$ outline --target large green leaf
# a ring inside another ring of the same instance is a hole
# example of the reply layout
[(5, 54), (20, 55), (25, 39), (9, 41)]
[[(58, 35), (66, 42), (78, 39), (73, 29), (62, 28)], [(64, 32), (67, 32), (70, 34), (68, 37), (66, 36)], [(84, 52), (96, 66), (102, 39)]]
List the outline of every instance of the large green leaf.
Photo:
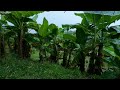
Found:
[(70, 34), (64, 34), (63, 37), (65, 40), (70, 40), (74, 42), (76, 41), (76, 37)]
[(120, 56), (120, 50), (118, 46), (116, 44), (112, 43), (111, 44), (114, 48), (114, 53), (115, 51), (116, 55)]
[(115, 22), (115, 21), (120, 19), (120, 15), (118, 13), (114, 15), (110, 12), (111, 13), (107, 12), (102, 11), (104, 12), (100, 11), (86, 11), (83, 13), (76, 13), (74, 14), (83, 18), (85, 24), (85, 18), (89, 24), (94, 24), (95, 25), (100, 29), (106, 28), (107, 25), (108, 27), (111, 23)]
[(22, 17), (20, 20), (20, 22), (33, 22), (33, 19), (25, 17)]
[(38, 32), (39, 26), (42, 26), (39, 24), (36, 23), (38, 22), (29, 22), (27, 25), (27, 26), (29, 29), (33, 29)]
[(0, 20), (0, 25), (7, 24), (7, 22), (3, 20)]
[(10, 13), (18, 18), (24, 17), (28, 17), (32, 16), (36, 14), (42, 13), (44, 11), (13, 11)]
[(106, 53), (107, 54), (115, 57), (116, 55), (114, 51), (114, 48), (111, 46), (107, 46), (109, 47), (104, 47), (103, 49), (104, 53)]
[(54, 24), (50, 24), (49, 27), (50, 30), (52, 30), (58, 27)]
[(48, 22), (47, 20), (44, 16), (43, 23), (39, 28), (38, 32), (40, 36), (45, 37), (49, 34), (48, 31), (48, 25), (49, 27)]
[(16, 26), (17, 26), (21, 23), (19, 23), (19, 19), (15, 17), (15, 16), (10, 13), (10, 14), (5, 15), (5, 19), (10, 22)]
[[(34, 22), (37, 18), (37, 15), (35, 14), (42, 13), (42, 11), (12, 11), (12, 12), (6, 15), (5, 14), (5, 19), (10, 22), (16, 26), (16, 25), (20, 25), (21, 22), (26, 22), (33, 21), (34, 19)], [(32, 16), (35, 15), (31, 20), (29, 17)]]
[(120, 67), (120, 58), (116, 57), (115, 58), (113, 61), (114, 65), (118, 67), (119, 69)]
[(95, 14), (107, 15), (111, 16), (120, 15), (120, 11), (84, 11), (84, 13), (88, 13)]
[(77, 43), (82, 45), (84, 47), (87, 40), (87, 35), (84, 30), (84, 29), (78, 26), (76, 30), (76, 39), (77, 37), (76, 41)]
[(54, 24), (50, 24), (49, 27), (50, 30), (52, 35), (54, 35), (54, 36), (58, 34), (58, 27)]
[(88, 20), (86, 21), (90, 23), (88, 24), (94, 24), (98, 23), (102, 16), (102, 15), (97, 14), (96, 16), (96, 14), (86, 13), (75, 13), (75, 15), (82, 17), (82, 18)]
[(95, 25), (98, 23), (101, 18), (101, 15), (89, 14), (85, 14), (86, 18), (87, 16), (88, 21)]

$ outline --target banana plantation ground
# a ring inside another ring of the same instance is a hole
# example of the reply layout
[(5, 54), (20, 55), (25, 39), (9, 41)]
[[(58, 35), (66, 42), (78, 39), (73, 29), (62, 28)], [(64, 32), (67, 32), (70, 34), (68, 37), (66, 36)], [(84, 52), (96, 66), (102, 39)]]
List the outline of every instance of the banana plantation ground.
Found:
[(13, 55), (14, 56), (10, 55), (7, 55), (7, 57), (1, 60), (0, 63), (0, 79), (114, 79), (118, 77), (120, 72), (118, 71), (114, 72), (112, 71), (108, 71), (102, 74), (101, 76), (97, 75), (90, 75), (86, 73), (81, 73), (78, 68), (65, 68), (58, 64), (50, 64), (50, 62), (47, 62), (39, 63), (37, 59), (38, 58), (38, 54), (37, 52), (35, 53), (30, 57), (33, 59), (27, 59), (23, 60), (19, 59)]
[[(120, 77), (120, 26), (118, 25), (114, 26), (110, 26), (111, 24), (120, 19), (120, 11), (84, 11), (84, 13), (75, 13), (75, 16), (78, 16), (82, 18), (82, 22), (77, 24), (72, 25), (66, 24), (61, 26), (63, 27), (61, 28), (54, 24), (50, 24), (46, 18), (43, 18), (43, 24), (38, 24), (37, 22), (38, 14), (45, 13), (42, 11), (11, 11), (7, 12), (0, 12), (1, 17), (0, 20), (0, 79), (119, 79)], [(31, 29), (37, 32), (35, 33), (30, 33), (29, 30)], [(12, 25), (7, 24), (12, 22)]]

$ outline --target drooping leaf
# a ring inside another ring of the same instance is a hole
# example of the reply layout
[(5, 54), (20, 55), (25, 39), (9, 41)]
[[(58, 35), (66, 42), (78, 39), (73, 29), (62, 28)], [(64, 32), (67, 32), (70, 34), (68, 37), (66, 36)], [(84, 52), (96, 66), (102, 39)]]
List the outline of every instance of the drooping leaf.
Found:
[(10, 14), (5, 15), (5, 19), (10, 22), (16, 26), (17, 26), (21, 23), (19, 23), (19, 19), (15, 17), (15, 16), (10, 13)]
[(116, 44), (112, 43), (111, 44), (114, 48), (114, 53), (115, 51), (116, 55), (120, 56), (120, 50)]
[(112, 26), (111, 28), (115, 30), (116, 30), (117, 33), (120, 33), (120, 26), (118, 25), (116, 26)]
[(42, 13), (44, 11), (13, 11), (10, 13), (18, 18), (24, 17), (28, 17), (32, 16), (36, 14)]
[(73, 41), (74, 43), (76, 41), (76, 37), (70, 34), (64, 34), (63, 37), (64, 39)]
[(36, 15), (32, 18), (35, 22), (37, 20), (38, 16), (39, 15)]
[(107, 54), (115, 57), (116, 55), (114, 51), (114, 48), (111, 46), (107, 47), (104, 47), (103, 49), (104, 53), (106, 53)]
[(54, 24), (50, 24), (48, 28), (50, 29), (52, 35), (54, 35), (54, 36), (58, 34), (58, 27)]
[(87, 22), (84, 23), (90, 22), (88, 23), (90, 24), (94, 24), (98, 23), (102, 16), (102, 15), (97, 14), (96, 16), (96, 14), (86, 13), (75, 13), (75, 15), (82, 17), (84, 20), (85, 18)]
[(86, 40), (87, 42), (87, 35), (83, 29), (84, 28), (78, 27), (77, 26), (76, 33), (76, 41), (77, 43), (83, 45), (81, 46), (85, 46)]
[(22, 22), (33, 22), (33, 20), (31, 18), (23, 17), (19, 20)]
[(118, 67), (119, 69), (120, 67), (120, 58), (116, 57), (115, 58), (113, 61), (114, 65)]
[(36, 23), (38, 22), (29, 22), (27, 25), (27, 26), (29, 29), (33, 29), (38, 32), (39, 26), (42, 26), (39, 24)]
[(84, 11), (84, 13), (88, 13), (95, 14), (107, 15), (111, 16), (120, 15), (120, 11)]

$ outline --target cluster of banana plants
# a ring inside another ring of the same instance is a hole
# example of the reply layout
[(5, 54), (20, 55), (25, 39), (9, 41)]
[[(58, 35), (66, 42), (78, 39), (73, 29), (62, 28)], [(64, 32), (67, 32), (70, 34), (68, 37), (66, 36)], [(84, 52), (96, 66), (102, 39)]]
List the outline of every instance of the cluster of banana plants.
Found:
[[(76, 38), (75, 43), (79, 45), (79, 47), (75, 53), (76, 53), (76, 56), (74, 57), (77, 62), (78, 66), (79, 67), (81, 72), (85, 72), (86, 57), (88, 56), (90, 58), (89, 61), (87, 71), (90, 74), (96, 74), (101, 75), (102, 71), (103, 62), (106, 62), (115, 66), (115, 64), (118, 68), (120, 64), (119, 57), (120, 53), (119, 48), (119, 30), (120, 30), (119, 26), (111, 26), (110, 28), (110, 24), (115, 22), (116, 21), (120, 19), (120, 17), (119, 12), (112, 12), (112, 14), (109, 10), (109, 12), (102, 11), (104, 12), (92, 11), (86, 11), (83, 13), (75, 13), (76, 16), (78, 16), (82, 17), (82, 21), (81, 24), (71, 25), (67, 25), (71, 28), (75, 28), (76, 30)], [(71, 39), (70, 37), (69, 39)]]
[[(120, 12), (118, 11), (84, 11), (84, 13), (75, 13), (76, 16), (80, 16), (82, 18), (82, 22), (78, 24), (72, 25), (62, 25), (62, 28), (60, 28), (54, 24), (49, 24), (48, 20), (44, 17), (42, 25), (37, 23), (38, 14), (44, 12), (42, 11), (11, 11), (9, 12), (0, 12), (1, 16), (0, 23), (0, 58), (4, 57), (7, 52), (6, 47), (6, 45), (9, 49), (9, 53), (16, 53), (19, 57), (23, 59), (26, 58), (30, 58), (31, 52), (31, 48), (36, 48), (39, 52), (39, 61), (41, 62), (45, 61), (49, 61), (53, 63), (57, 63), (61, 62), (61, 65), (65, 67), (77, 67), (79, 68), (81, 72), (87, 72), (90, 74), (96, 74), (101, 75), (104, 61), (105, 62), (110, 65), (113, 66), (120, 68), (120, 49), (119, 51), (120, 43), (120, 26), (110, 26), (111, 24), (120, 19)], [(37, 32), (35, 34), (29, 33), (29, 29), (33, 29)], [(8, 22), (12, 24), (13, 25), (9, 25)], [(73, 31), (70, 29), (74, 29)]]
[[(1, 56), (5, 50), (4, 49), (4, 36), (6, 37), (6, 41), (8, 44), (10, 51), (12, 51), (12, 50), (16, 53), (17, 53), (19, 57), (24, 58), (30, 57), (29, 52), (30, 47), (29, 43), (26, 39), (26, 37), (28, 33), (28, 22), (34, 22), (34, 18), (32, 19), (29, 17), (39, 13), (43, 12), (41, 11), (32, 11), (34, 12), (28, 11), (12, 11), (8, 13), (6, 12), (7, 13), (2, 13), (1, 16), (1, 22), (0, 27), (1, 25), (1, 30), (0, 34), (1, 38), (0, 43), (1, 41)], [(12, 24), (13, 25), (8, 25), (8, 22)]]

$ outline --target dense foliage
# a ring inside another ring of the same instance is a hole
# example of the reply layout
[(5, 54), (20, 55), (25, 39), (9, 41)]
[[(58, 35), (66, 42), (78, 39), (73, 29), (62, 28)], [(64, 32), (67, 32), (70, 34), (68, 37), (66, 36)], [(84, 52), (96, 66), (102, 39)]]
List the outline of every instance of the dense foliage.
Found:
[[(75, 15), (80, 17), (82, 18), (82, 22), (78, 24), (73, 25), (65, 24), (67, 25), (62, 25), (62, 28), (60, 28), (56, 25), (52, 23), (53, 24), (49, 24), (48, 20), (44, 17), (42, 25), (37, 23), (38, 14), (43, 13), (43, 11), (10, 11), (8, 12), (0, 12), (1, 16), (0, 23), (0, 55), (1, 65), (4, 61), (8, 60), (8, 61), (11, 65), (15, 63), (18, 63), (13, 67), (19, 67), (19, 63), (21, 68), (24, 68), (24, 63), (27, 63), (36, 65), (34, 70), (38, 70), (38, 71), (43, 68), (42, 63), (48, 62), (51, 65), (61, 65), (60, 67), (64, 69), (75, 69), (73, 70), (79, 69), (79, 74), (76, 70), (78, 77), (77, 75), (77, 78), (83, 78), (79, 76), (83, 74), (89, 75), (96, 75), (100, 78), (104, 77), (105, 74), (106, 73), (110, 72), (109, 75), (115, 74), (115, 78), (119, 78), (120, 76), (120, 71), (119, 73), (120, 65), (120, 39), (119, 41), (120, 35), (120, 27), (119, 25), (115, 26), (110, 26), (111, 24), (120, 19), (120, 12), (118, 11), (84, 11), (84, 13), (75, 13)], [(33, 53), (38, 52), (37, 64), (34, 64), (34, 62), (28, 62), (31, 58), (33, 54)], [(13, 61), (7, 59), (5, 58), (9, 55), (7, 54), (12, 54), (22, 61), (16, 61), (14, 58)], [(39, 74), (35, 73), (35, 77), (22, 77), (25, 78), (39, 78)], [(34, 34), (29, 32), (29, 29), (33, 29), (37, 32)], [(4, 67), (10, 67), (8, 66), (10, 65), (6, 64), (0, 67), (4, 70)], [(2, 78), (10, 78), (4, 75), (3, 74)], [(15, 78), (22, 78), (21, 76), (19, 77), (12, 77)], [(9, 26), (8, 22), (13, 24)], [(53, 69), (57, 67), (51, 66)], [(76, 29), (72, 32), (71, 29)], [(22, 60), (28, 60), (24, 62)], [(56, 78), (60, 78), (57, 75)], [(72, 76), (72, 78), (76, 78), (76, 77)], [(110, 76), (106, 76), (105, 78), (107, 78)], [(72, 74), (72, 71), (69, 73)], [(43, 77), (41, 76), (41, 78), (45, 78)], [(7, 70), (6, 73), (8, 73)], [(19, 69), (18, 72), (20, 71)], [(69, 77), (64, 77), (67, 78)], [(23, 67), (22, 66), (23, 63)]]

